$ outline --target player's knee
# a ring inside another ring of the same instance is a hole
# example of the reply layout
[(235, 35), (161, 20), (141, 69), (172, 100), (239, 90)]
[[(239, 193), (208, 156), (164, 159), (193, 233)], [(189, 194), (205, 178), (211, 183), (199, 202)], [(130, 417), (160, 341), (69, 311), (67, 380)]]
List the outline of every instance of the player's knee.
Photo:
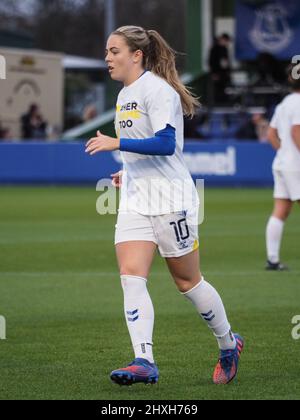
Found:
[(275, 217), (280, 220), (284, 222), (287, 220), (291, 212), (291, 210), (289, 209), (285, 209), (287, 210), (282, 210), (278, 212), (276, 212), (274, 213), (274, 217)]
[(189, 292), (192, 288), (190, 283), (186, 282), (184, 283), (182, 283), (178, 284), (177, 282), (177, 287), (179, 291), (179, 292), (184, 293), (185, 293)]
[(190, 282), (180, 282), (182, 283), (177, 283), (177, 287), (180, 293), (187, 293), (191, 290), (196, 286), (196, 284), (194, 285)]
[(142, 269), (133, 265), (127, 264), (125, 265), (120, 267), (120, 275), (123, 276), (127, 275), (128, 276), (132, 276), (143, 277), (143, 278), (147, 277), (147, 273)]
[(186, 278), (184, 279), (180, 278), (176, 278), (174, 279), (177, 287), (180, 292), (182, 293), (186, 293), (188, 292), (196, 286), (201, 281), (201, 277), (197, 276), (197, 277)]

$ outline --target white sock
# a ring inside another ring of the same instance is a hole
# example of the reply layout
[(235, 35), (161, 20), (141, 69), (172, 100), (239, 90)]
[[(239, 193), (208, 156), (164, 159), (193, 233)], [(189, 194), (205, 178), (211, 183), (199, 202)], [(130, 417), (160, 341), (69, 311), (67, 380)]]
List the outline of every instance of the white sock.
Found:
[(267, 227), (266, 233), (266, 237), (267, 251), (268, 259), (271, 263), (276, 264), (280, 262), (280, 254), (281, 244), (283, 233), (285, 223), (281, 220), (273, 216), (269, 220)]
[(136, 346), (134, 346), (135, 359), (136, 358), (140, 358), (147, 359), (150, 363), (154, 363), (153, 353), (152, 348), (152, 344), (147, 343), (143, 343)]
[(154, 308), (149, 294), (147, 288), (147, 279), (141, 277), (126, 275), (122, 275), (121, 279), (124, 295), (124, 309), (126, 321), (136, 358), (142, 358), (147, 359), (150, 363), (154, 363), (152, 348), (153, 343), (152, 339), (154, 323)]
[(182, 294), (194, 304), (199, 314), (207, 324), (214, 334), (217, 339), (220, 349), (225, 350), (234, 349), (236, 346), (236, 341), (234, 337), (231, 333), (231, 328), (229, 324), (223, 303), (217, 291), (208, 283), (203, 278), (195, 287), (188, 292)]

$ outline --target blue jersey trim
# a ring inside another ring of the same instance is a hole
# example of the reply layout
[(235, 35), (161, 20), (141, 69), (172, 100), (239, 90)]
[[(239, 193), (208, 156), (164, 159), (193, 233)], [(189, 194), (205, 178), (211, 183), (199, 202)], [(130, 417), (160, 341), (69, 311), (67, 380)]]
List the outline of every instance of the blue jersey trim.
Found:
[(176, 145), (176, 130), (172, 126), (168, 125), (164, 129), (157, 132), (153, 138), (139, 139), (128, 139), (120, 138), (120, 151), (127, 152), (136, 153), (146, 155), (169, 156), (173, 155), (175, 153)]

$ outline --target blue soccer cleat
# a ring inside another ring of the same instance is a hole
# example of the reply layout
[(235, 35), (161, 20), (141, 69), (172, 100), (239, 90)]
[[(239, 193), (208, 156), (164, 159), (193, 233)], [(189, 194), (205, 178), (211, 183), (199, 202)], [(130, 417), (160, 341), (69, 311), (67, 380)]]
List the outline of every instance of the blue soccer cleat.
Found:
[(158, 367), (147, 360), (142, 358), (137, 358), (125, 368), (123, 368), (113, 371), (110, 376), (112, 381), (120, 385), (129, 386), (135, 383), (154, 384), (158, 383), (159, 375)]
[(244, 339), (237, 334), (234, 334), (237, 344), (236, 348), (233, 350), (229, 350), (221, 351), (221, 355), (218, 363), (214, 371), (213, 380), (215, 384), (219, 385), (223, 384), (224, 385), (228, 384), (236, 377), (238, 370), (239, 359), (244, 347)]

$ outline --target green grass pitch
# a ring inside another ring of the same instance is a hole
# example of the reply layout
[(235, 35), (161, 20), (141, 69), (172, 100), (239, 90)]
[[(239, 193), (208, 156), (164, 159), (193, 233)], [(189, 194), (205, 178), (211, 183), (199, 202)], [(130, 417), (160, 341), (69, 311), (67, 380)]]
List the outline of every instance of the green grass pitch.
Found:
[(157, 257), (153, 266), (149, 286), (156, 312), (154, 349), (161, 376), (158, 386), (139, 385), (124, 389), (110, 382), (109, 372), (131, 361), (133, 356), (123, 314), (122, 294), (113, 246), (115, 216), (99, 216), (96, 212), (97, 192), (91, 188), (16, 188), (0, 187), (0, 314), (7, 319), (7, 340), (0, 340), (0, 399), (47, 399), (146, 400), (257, 399), (300, 399), (299, 342), (292, 339), (292, 318), (300, 313), (299, 297), (300, 293), (300, 209), (296, 208), (287, 225), (283, 246), (283, 259), (293, 270), (287, 273), (267, 273), (263, 270), (265, 263), (264, 234), (266, 222), (272, 208), (272, 190), (251, 190), (214, 189), (206, 191), (205, 222), (200, 228), (202, 267), (205, 278), (218, 289), (223, 298), (233, 329), (245, 337), (246, 343), (237, 380), (226, 388), (212, 385), (212, 375), (218, 356), (216, 342), (191, 305), (176, 291), (163, 260)]

